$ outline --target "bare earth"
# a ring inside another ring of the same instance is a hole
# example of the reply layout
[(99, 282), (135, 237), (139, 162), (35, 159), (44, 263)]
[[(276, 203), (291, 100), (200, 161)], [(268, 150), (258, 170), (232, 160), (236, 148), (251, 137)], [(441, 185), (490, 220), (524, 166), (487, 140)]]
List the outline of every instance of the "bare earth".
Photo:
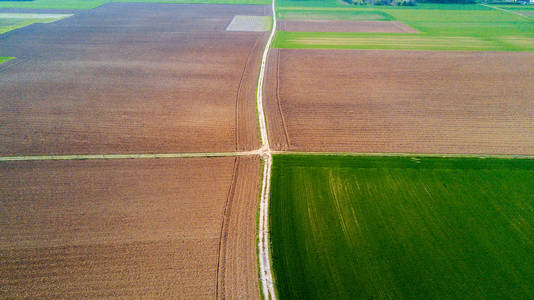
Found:
[(418, 31), (398, 21), (352, 21), (344, 20), (340, 21), (328, 20), (279, 20), (279, 30), (283, 31), (302, 32), (362, 32), (385, 33), (417, 33)]
[(0, 231), (0, 298), (70, 298), (105, 297), (210, 298), (240, 295), (249, 298), (258, 298), (255, 238), (255, 220), (259, 175), (259, 163), (257, 158), (191, 158), (179, 159), (17, 162), (0, 164)]
[(265, 101), (272, 144), (274, 148), (280, 150), (414, 153), (469, 153), (492, 154), (534, 154), (534, 87), (532, 80), (534, 73), (534, 53), (399, 51), (315, 50), (275, 49), (270, 55)]
[(235, 15), (266, 15), (270, 10), (262, 6), (150, 4), (111, 3), (52, 24), (37, 24), (10, 32), (0, 37), (0, 54), (20, 58), (0, 66), (0, 141), (0, 155), (146, 153), (211, 152), (259, 149), (256, 124), (255, 91), (261, 53), (266, 40), (267, 32), (229, 32), (224, 30)]

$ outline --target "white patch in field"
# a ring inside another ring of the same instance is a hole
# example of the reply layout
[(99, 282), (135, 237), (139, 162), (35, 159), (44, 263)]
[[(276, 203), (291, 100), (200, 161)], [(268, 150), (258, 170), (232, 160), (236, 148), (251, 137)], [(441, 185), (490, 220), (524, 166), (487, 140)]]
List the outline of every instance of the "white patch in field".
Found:
[(236, 15), (226, 29), (228, 31), (246, 31), (250, 32), (251, 31), (256, 32), (267, 31), (270, 29), (271, 21), (271, 16), (250, 16)]

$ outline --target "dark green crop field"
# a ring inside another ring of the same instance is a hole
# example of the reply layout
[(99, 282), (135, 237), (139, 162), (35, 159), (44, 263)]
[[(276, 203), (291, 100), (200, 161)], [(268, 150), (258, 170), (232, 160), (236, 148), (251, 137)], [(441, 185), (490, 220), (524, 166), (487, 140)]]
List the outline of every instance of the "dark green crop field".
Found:
[(534, 160), (514, 159), (374, 157), (310, 156), (279, 155), (274, 158), (270, 215), (273, 265), (280, 299), (366, 299), (373, 298), (396, 299), (501, 299), (506, 298), (527, 299), (534, 295), (534, 195)]

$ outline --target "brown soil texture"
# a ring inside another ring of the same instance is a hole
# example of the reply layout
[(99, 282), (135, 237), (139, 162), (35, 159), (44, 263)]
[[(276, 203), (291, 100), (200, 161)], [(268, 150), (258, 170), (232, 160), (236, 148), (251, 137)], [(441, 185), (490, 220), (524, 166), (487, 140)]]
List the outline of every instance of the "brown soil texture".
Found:
[(534, 16), (534, 11), (532, 12), (519, 12), (520, 14), (530, 16), (530, 15)]
[(317, 151), (416, 153), (516, 154), (534, 155), (534, 87), (532, 80), (534, 73), (534, 53), (475, 52), (329, 50), (277, 49), (272, 51), (269, 58), (265, 91), (266, 110), (272, 145), (278, 150)]
[(279, 30), (283, 31), (304, 32), (360, 32), (383, 33), (417, 33), (418, 31), (398, 21), (352, 21), (344, 20), (340, 21), (324, 20), (281, 20), (279, 23)]
[(258, 200), (259, 162), (257, 158), (228, 158), (132, 160), (14, 162), (0, 164), (0, 231), (0, 298), (68, 298), (141, 297), (174, 299), (179, 298), (222, 298), (236, 295), (256, 299), (259, 295), (257, 280), (255, 229), (256, 204)]
[(0, 66), (0, 141), (0, 155), (142, 153), (209, 152), (255, 149), (259, 147), (255, 101), (255, 90), (262, 50), (268, 33), (240, 32), (228, 32), (224, 30), (235, 15), (264, 15), (269, 13), (268, 7), (258, 6), (120, 3), (111, 3), (92, 10), (80, 12), (74, 16), (51, 24), (36, 24), (0, 35), (0, 54), (19, 58)]

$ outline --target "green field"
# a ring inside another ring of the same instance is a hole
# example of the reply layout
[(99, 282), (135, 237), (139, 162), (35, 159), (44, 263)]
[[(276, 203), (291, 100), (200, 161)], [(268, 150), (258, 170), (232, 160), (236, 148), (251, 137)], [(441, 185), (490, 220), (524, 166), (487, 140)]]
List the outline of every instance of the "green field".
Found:
[[(322, 15), (326, 15), (330, 20), (337, 16), (341, 19), (350, 19), (346, 16), (361, 16), (363, 21), (366, 15), (377, 16), (376, 20), (394, 20), (400, 21), (420, 32), (416, 34), (393, 34), (353, 33), (340, 34), (330, 33), (322, 33), (278, 32), (274, 46), (280, 48), (319, 48), (362, 49), (403, 49), (426, 50), (462, 50), (485, 51), (534, 51), (534, 16), (521, 16), (512, 11), (508, 12), (476, 4), (468, 5), (448, 4), (419, 4), (414, 7), (354, 6), (343, 5), (337, 2), (325, 1), (322, 7), (309, 7), (317, 1), (281, 1), (278, 16), (283, 19), (304, 19), (309, 15), (309, 19), (318, 19)], [(300, 7), (293, 6), (300, 2)], [(329, 2), (331, 6), (324, 4)]]
[(534, 173), (534, 160), (519, 159), (473, 158), (309, 156), (279, 155), (274, 157), (270, 214), (273, 267), (280, 299), (478, 299), (531, 298), (534, 293)]
[(63, 19), (73, 15), (67, 14), (47, 14), (25, 13), (0, 13), (0, 34), (19, 28), (27, 26), (36, 23), (49, 23)]
[(17, 8), (40, 9), (92, 9), (110, 2), (136, 2), (159, 3), (194, 3), (217, 4), (269, 4), (270, 0), (36, 0), (34, 1), (0, 1), (0, 8)]
[(14, 58), (12, 57), (0, 57), (0, 64), (1, 64), (10, 60)]

